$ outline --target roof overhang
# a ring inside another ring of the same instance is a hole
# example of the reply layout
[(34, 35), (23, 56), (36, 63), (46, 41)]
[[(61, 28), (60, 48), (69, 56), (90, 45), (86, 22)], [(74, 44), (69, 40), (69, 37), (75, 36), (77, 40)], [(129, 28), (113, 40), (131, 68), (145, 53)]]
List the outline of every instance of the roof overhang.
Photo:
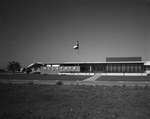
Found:
[(148, 61), (143, 64), (147, 66), (149, 65), (150, 67), (150, 61)]
[(146, 63), (146, 61), (129, 61), (125, 62), (44, 62), (40, 64), (46, 65), (50, 65), (53, 64), (51, 65), (64, 64), (79, 64), (77, 63), (82, 64), (104, 64), (117, 63)]

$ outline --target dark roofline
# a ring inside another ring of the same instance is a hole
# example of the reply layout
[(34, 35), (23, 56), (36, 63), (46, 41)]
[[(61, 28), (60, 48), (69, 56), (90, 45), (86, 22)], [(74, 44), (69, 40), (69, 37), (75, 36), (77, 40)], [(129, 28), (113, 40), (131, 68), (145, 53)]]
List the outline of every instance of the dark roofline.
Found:
[(145, 63), (145, 61), (130, 61), (128, 62), (46, 62), (42, 64), (45, 65), (54, 65), (67, 64), (79, 64), (77, 63), (82, 64), (104, 64), (117, 63)]
[(142, 57), (107, 57), (106, 60), (106, 62), (120, 62), (125, 61), (123, 62), (130, 61), (142, 61)]

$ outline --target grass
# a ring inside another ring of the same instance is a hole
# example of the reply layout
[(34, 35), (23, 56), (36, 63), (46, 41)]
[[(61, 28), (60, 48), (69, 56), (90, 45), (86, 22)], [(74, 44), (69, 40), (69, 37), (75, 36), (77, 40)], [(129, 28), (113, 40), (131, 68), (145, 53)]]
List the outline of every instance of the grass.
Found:
[(67, 80), (72, 81), (80, 80), (80, 81), (85, 79), (91, 76), (84, 76), (78, 75), (80, 76), (76, 75), (77, 76), (73, 75), (47, 75), (33, 74), (0, 74), (0, 79), (13, 79), (28, 80), (62, 80), (69, 81)]
[(149, 119), (150, 117), (150, 87), (147, 86), (143, 87), (133, 87), (123, 86), (125, 87), (117, 86), (111, 86), (113, 87), (106, 86), (102, 86), (68, 85), (38, 85), (18, 84), (20, 85), (14, 84), (4, 84), (0, 83), (0, 118), (5, 119), (63, 119)]
[(102, 76), (95, 81), (150, 81), (150, 76)]

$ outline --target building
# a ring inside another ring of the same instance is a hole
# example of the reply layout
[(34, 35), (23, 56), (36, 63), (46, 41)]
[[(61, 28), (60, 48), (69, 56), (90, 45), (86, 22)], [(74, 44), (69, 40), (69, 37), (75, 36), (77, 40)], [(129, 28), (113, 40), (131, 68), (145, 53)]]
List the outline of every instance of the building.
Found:
[(106, 58), (106, 62), (70, 62), (48, 63), (44, 63), (38, 62), (40, 63), (34, 63), (27, 68), (32, 68), (32, 72), (39, 72), (42, 74), (50, 74), (69, 75), (93, 75), (97, 73), (101, 74), (102, 75), (146, 75), (150, 73), (150, 62), (146, 61), (142, 61), (142, 58), (140, 57), (109, 57), (111, 58)]

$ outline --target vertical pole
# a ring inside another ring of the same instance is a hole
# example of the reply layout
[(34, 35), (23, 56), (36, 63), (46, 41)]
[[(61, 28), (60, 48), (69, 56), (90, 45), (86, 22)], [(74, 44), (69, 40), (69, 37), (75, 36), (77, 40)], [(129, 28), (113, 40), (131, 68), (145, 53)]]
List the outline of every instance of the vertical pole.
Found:
[[(79, 67), (79, 46), (78, 47), (78, 69)], [(78, 70), (78, 76), (79, 74), (79, 68)], [(78, 40), (78, 45), (79, 45), (79, 41)]]

